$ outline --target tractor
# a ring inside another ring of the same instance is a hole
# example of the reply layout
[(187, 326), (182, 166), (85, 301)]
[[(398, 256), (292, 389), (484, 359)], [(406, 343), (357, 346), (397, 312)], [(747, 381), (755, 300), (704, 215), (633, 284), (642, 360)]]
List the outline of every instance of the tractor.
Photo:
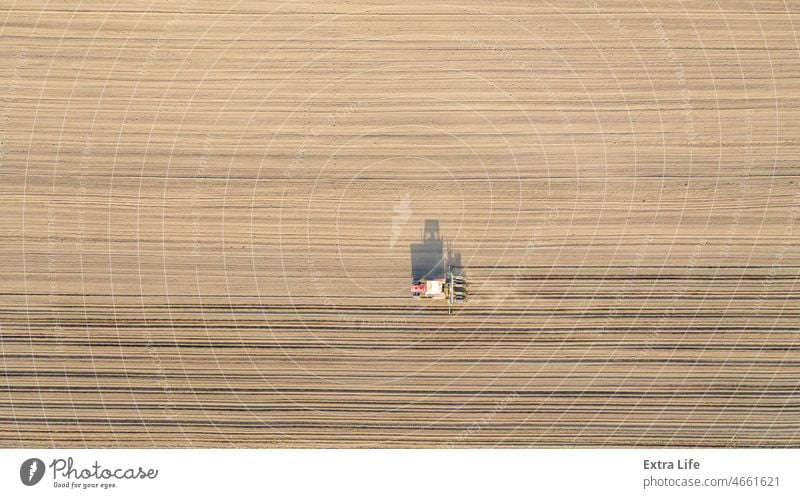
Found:
[(438, 221), (434, 220), (426, 220), (422, 243), (411, 244), (412, 262), (412, 278), (411, 293), (414, 298), (447, 299), (449, 312), (451, 312), (454, 303), (466, 301), (467, 291), (466, 280), (462, 266), (452, 263), (460, 263), (460, 256), (452, 256), (452, 250), (448, 247), (447, 255), (444, 254), (444, 242), (439, 232)]

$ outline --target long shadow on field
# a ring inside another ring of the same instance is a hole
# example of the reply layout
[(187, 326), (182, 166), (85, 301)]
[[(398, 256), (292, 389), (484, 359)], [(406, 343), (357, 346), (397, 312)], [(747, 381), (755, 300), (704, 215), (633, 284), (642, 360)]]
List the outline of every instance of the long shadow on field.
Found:
[(461, 266), (461, 253), (453, 253), (451, 243), (447, 244), (447, 255), (444, 251), (444, 241), (441, 235), (438, 220), (429, 219), (424, 221), (423, 242), (410, 245), (412, 280), (431, 279), (443, 279), (447, 270), (447, 265), (456, 266)]

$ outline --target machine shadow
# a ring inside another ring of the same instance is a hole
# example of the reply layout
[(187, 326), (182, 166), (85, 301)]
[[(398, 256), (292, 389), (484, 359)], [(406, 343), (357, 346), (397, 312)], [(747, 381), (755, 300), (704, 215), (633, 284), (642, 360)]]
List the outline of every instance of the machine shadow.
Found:
[(460, 270), (461, 262), (461, 254), (452, 252), (452, 244), (448, 242), (446, 255), (444, 250), (445, 242), (441, 235), (438, 220), (429, 219), (424, 221), (423, 238), (422, 243), (414, 243), (410, 245), (411, 261), (411, 273), (412, 281), (444, 279), (449, 265)]
[(411, 272), (412, 280), (417, 281), (424, 279), (432, 280), (444, 278), (446, 269), (445, 264), (444, 243), (441, 237), (438, 220), (429, 220), (424, 221), (423, 239), (421, 243), (414, 243), (410, 245), (411, 259)]

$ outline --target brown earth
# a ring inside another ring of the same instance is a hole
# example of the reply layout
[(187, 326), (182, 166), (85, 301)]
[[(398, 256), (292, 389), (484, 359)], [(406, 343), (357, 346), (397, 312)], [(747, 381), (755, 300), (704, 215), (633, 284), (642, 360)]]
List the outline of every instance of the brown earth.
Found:
[[(800, 314), (798, 289), (800, 225), (800, 5), (788, 2), (554, 1), (461, 2), (433, 7), (426, 2), (229, 2), (186, 0), (168, 3), (73, 1), (17, 1), (0, 9), (0, 362), (0, 445), (7, 447), (128, 447), (797, 446), (800, 441)], [(419, 242), (425, 220), (437, 220), (442, 235), (465, 267), (471, 298), (448, 316), (445, 303), (410, 298), (411, 245)]]

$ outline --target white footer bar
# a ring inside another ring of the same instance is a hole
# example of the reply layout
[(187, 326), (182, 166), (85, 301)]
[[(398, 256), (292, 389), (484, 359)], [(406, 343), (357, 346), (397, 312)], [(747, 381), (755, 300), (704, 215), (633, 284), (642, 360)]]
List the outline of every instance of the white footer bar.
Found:
[(354, 497), (482, 496), (525, 497), (550, 496), (719, 496), (800, 497), (800, 450), (621, 450), (211, 450), (0, 450), (0, 496), (55, 496), (140, 497), (146, 494), (184, 496), (188, 493), (240, 494), (265, 496)]

